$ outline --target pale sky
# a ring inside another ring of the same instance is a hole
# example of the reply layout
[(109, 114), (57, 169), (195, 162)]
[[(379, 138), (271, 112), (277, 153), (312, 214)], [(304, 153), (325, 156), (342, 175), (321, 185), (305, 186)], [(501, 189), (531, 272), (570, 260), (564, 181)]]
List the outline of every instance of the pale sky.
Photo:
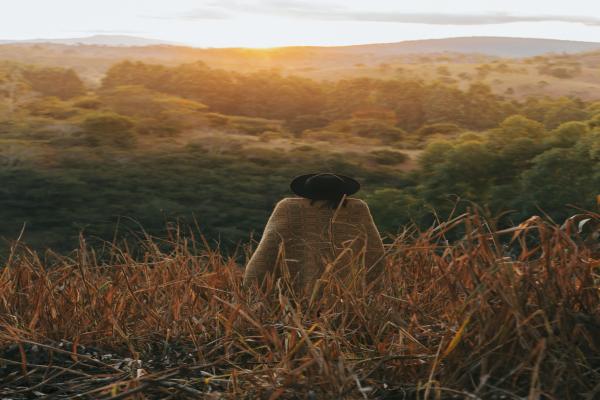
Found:
[(0, 40), (79, 37), (97, 34), (123, 34), (164, 40), (202, 47), (262, 47), (292, 45), (340, 45), (465, 36), (500, 36), (546, 38), (600, 42), (600, 0), (421, 0), (415, 1), (365, 0), (96, 0), (0, 0)]

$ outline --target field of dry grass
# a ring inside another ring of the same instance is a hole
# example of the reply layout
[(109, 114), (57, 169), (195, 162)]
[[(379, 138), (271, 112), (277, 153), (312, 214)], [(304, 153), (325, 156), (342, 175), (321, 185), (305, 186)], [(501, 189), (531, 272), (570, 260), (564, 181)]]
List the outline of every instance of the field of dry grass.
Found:
[[(422, 232), (409, 227), (388, 246), (385, 278), (378, 282), (363, 282), (361, 269), (350, 265), (323, 277), (319, 294), (309, 299), (295, 294), (284, 281), (269, 281), (263, 290), (241, 288), (242, 267), (233, 259), (227, 259), (200, 238), (174, 231), (169, 239), (144, 238), (135, 251), (123, 245), (109, 245), (99, 253), (89, 249), (82, 238), (80, 249), (69, 256), (35, 254), (17, 243), (0, 273), (0, 398), (14, 399), (43, 398), (102, 398), (123, 399), (168, 398), (363, 399), (372, 398), (596, 399), (600, 392), (600, 255), (579, 234), (576, 222), (559, 227), (536, 216), (514, 228), (500, 232), (476, 214), (460, 216)], [(588, 223), (600, 222), (600, 215), (590, 213)], [(450, 242), (450, 236), (463, 238)]]

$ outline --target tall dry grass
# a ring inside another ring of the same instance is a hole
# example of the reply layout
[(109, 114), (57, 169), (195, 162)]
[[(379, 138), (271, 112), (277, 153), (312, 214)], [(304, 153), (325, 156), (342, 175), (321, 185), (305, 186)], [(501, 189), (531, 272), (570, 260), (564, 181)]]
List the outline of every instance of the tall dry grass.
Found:
[[(423, 232), (407, 228), (388, 248), (385, 277), (379, 282), (364, 282), (361, 269), (350, 266), (323, 277), (319, 293), (311, 299), (294, 294), (287, 282), (269, 281), (263, 290), (244, 290), (241, 285), (242, 267), (199, 240), (186, 239), (176, 232), (167, 243), (148, 238), (141, 243), (143, 257), (134, 259), (126, 248), (112, 247), (104, 263), (83, 243), (69, 258), (47, 253), (44, 258), (17, 245), (0, 273), (0, 396), (17, 399), (34, 397), (71, 398), (77, 393), (83, 398), (243, 398), (290, 399), (369, 398), (600, 399), (600, 257), (578, 232), (575, 221), (561, 228), (536, 216), (515, 228), (499, 232), (476, 214), (464, 215)], [(463, 239), (450, 243), (445, 237), (456, 230), (464, 233)], [(591, 221), (600, 222), (600, 215), (589, 213)]]

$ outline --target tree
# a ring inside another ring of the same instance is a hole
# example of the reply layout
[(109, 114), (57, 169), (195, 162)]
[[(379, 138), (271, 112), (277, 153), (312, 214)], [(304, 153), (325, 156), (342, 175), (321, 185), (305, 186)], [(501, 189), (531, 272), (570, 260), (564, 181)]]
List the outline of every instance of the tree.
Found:
[(528, 138), (536, 140), (541, 140), (546, 137), (547, 133), (543, 125), (536, 121), (527, 118), (521, 115), (514, 115), (507, 118), (500, 124), (498, 128), (492, 129), (489, 134), (491, 141), (497, 145), (501, 145), (518, 138)]
[(521, 114), (531, 119), (544, 123), (545, 127), (549, 129), (554, 129), (564, 122), (573, 121), (579, 121), (587, 119), (589, 115), (594, 115), (590, 111), (585, 109), (585, 105), (581, 100), (563, 97), (557, 98), (542, 98), (544, 99), (528, 98), (521, 109)]
[(457, 134), (463, 131), (461, 127), (453, 123), (436, 123), (434, 124), (427, 124), (418, 129), (416, 133), (420, 136), (428, 136), (436, 134), (448, 135), (452, 135)]
[(565, 105), (563, 106), (555, 107), (547, 112), (544, 118), (544, 125), (549, 129), (553, 129), (559, 126), (560, 124), (571, 121), (582, 121), (588, 118), (588, 113), (580, 108), (573, 105)]
[(53, 68), (45, 68), (37, 67), (23, 70), (23, 76), (27, 82), (31, 85), (32, 89), (46, 96), (55, 96), (63, 100), (69, 99), (73, 97), (83, 95), (86, 91), (83, 83), (73, 69)]
[(396, 118), (396, 126), (405, 130), (412, 130), (416, 129), (424, 123), (424, 99), (425, 91), (423, 86), (420, 82), (405, 80), (377, 81), (372, 97), (373, 102), (379, 107), (386, 109), (393, 110)]
[(550, 141), (553, 147), (569, 147), (573, 146), (584, 136), (589, 133), (588, 127), (585, 123), (576, 121), (572, 121), (570, 122), (566, 122), (562, 124), (557, 128), (551, 132), (551, 136)]
[(439, 84), (435, 84), (427, 87), (424, 99), (425, 108), (424, 117), (426, 123), (454, 122), (453, 123), (463, 124), (466, 118), (466, 108), (465, 93), (457, 88)]
[(26, 109), (32, 114), (30, 115), (47, 117), (59, 120), (66, 119), (78, 114), (78, 110), (72, 107), (68, 102), (62, 101), (57, 97), (45, 97), (43, 98), (38, 98), (28, 103)]
[(83, 132), (81, 134), (89, 146), (114, 145), (124, 147), (128, 147), (134, 144), (135, 138), (132, 129), (135, 126), (132, 120), (124, 116), (111, 112), (97, 112), (89, 114), (85, 117), (81, 124)]
[(321, 128), (329, 124), (330, 120), (326, 118), (319, 115), (311, 115), (301, 115), (294, 118), (290, 120), (286, 123), (286, 128), (290, 130), (293, 133), (297, 135), (308, 129), (312, 129)]
[(418, 157), (418, 163), (422, 174), (426, 177), (432, 174), (436, 165), (444, 163), (448, 154), (453, 150), (453, 145), (450, 141), (444, 140), (438, 140), (429, 143), (424, 150)]
[(531, 169), (523, 172), (520, 179), (523, 190), (523, 202), (527, 205), (526, 209), (528, 214), (536, 213), (536, 205), (558, 218), (566, 218), (570, 212), (565, 208), (569, 204), (575, 204), (579, 206), (591, 208), (595, 201), (600, 183), (600, 174), (593, 175), (593, 171), (599, 171), (600, 164), (591, 159), (584, 149), (576, 148), (555, 148), (546, 151), (533, 159)]
[(456, 196), (460, 198), (477, 202), (483, 205), (487, 201), (489, 190), (494, 184), (494, 172), (496, 160), (496, 155), (484, 142), (462, 142), (455, 146), (445, 147), (442, 143), (438, 143), (434, 146), (429, 146), (419, 160), (422, 169), (419, 174), (419, 196), (429, 205), (441, 213), (445, 213), (451, 210), (454, 206), (449, 196)]
[(370, 155), (372, 160), (381, 165), (397, 165), (405, 162), (410, 158), (406, 154), (401, 152), (388, 150), (378, 150), (370, 152)]
[(504, 101), (492, 92), (491, 87), (482, 83), (474, 83), (470, 85), (465, 97), (466, 105), (464, 125), (472, 129), (487, 129), (498, 125), (503, 120), (510, 115), (516, 112), (514, 105)]
[(101, 90), (99, 100), (115, 112), (122, 115), (139, 118), (137, 129), (139, 133), (146, 134), (173, 135), (185, 129), (194, 127), (206, 121), (205, 113), (208, 107), (203, 104), (190, 100), (152, 90), (140, 85), (123, 85)]
[(377, 189), (372, 193), (366, 196), (366, 200), (375, 216), (375, 220), (380, 230), (384, 232), (389, 232), (396, 233), (400, 229), (402, 225), (409, 223), (413, 220), (417, 221), (421, 216), (422, 208), (418, 199), (408, 192), (400, 189), (392, 188)]
[(548, 146), (545, 142), (528, 137), (518, 137), (507, 142), (500, 148), (494, 148), (496, 156), (496, 160), (493, 173), (495, 184), (504, 185), (509, 185), (517, 180), (520, 173), (530, 168), (532, 159), (546, 150)]

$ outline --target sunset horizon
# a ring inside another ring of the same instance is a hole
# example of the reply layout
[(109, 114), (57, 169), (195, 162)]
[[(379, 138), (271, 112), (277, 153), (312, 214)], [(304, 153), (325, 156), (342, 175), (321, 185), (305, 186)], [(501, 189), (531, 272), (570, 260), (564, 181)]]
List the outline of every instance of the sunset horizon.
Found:
[[(172, 41), (161, 38), (156, 38), (147, 36), (122, 33), (92, 33), (85, 35), (75, 35), (60, 37), (35, 37), (19, 39), (6, 39), (0, 36), (0, 44), (17, 43), (29, 44), (42, 43), (52, 43), (64, 41), (70, 41), (62, 44), (76, 45), (80, 44), (87, 45), (91, 45), (95, 43), (75, 42), (77, 40), (87, 41), (96, 39), (100, 41), (112, 39), (116, 40), (120, 39), (127, 40), (139, 40), (140, 44), (117, 44), (117, 46), (150, 46), (157, 45), (186, 47), (200, 49), (233, 49), (264, 50), (288, 48), (315, 47), (346, 47), (380, 45), (387, 45), (412, 42), (443, 41), (449, 40), (472, 39), (506, 39), (542, 41), (571, 42), (578, 43), (600, 44), (600, 41), (588, 40), (559, 39), (548, 37), (504, 36), (473, 35), (457, 36), (444, 36), (427, 38), (407, 39), (403, 39), (392, 41), (381, 41), (375, 42), (371, 41), (342, 44), (287, 44), (267, 46), (204, 46), (181, 42)], [(100, 43), (100, 45), (110, 46), (111, 44)]]

